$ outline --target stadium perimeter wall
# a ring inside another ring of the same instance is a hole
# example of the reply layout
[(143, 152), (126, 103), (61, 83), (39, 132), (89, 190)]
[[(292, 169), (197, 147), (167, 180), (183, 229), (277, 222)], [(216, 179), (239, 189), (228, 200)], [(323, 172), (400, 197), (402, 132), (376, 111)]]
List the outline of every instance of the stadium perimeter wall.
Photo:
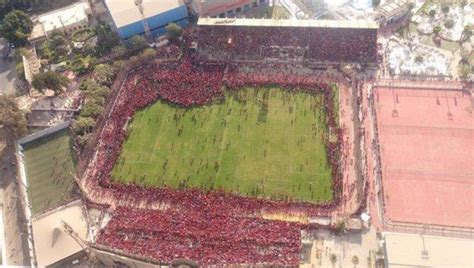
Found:
[(20, 190), (20, 198), (23, 204), (23, 209), (25, 213), (25, 218), (27, 222), (27, 228), (28, 232), (27, 236), (30, 258), (30, 262), (32, 267), (37, 267), (37, 261), (35, 251), (33, 234), (32, 223), (32, 214), (30, 201), (28, 197), (28, 179), (26, 175), (25, 163), (23, 151), (23, 145), (45, 137), (53, 134), (63, 130), (69, 127), (71, 122), (65, 122), (49, 128), (35, 133), (31, 135), (25, 137), (16, 141), (17, 172), (18, 176), (17, 177)]

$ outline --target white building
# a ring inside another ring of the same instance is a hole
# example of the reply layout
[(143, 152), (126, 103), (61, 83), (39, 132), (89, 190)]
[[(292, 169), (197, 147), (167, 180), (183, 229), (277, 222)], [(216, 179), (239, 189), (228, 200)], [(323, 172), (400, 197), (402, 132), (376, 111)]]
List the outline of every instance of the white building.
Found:
[(43, 40), (54, 30), (58, 29), (67, 34), (69, 34), (77, 30), (88, 27), (89, 23), (89, 17), (91, 14), (91, 9), (87, 1), (82, 1), (65, 7), (42, 14), (37, 16), (37, 18), (33, 18), (35, 25), (29, 39), (33, 43)]

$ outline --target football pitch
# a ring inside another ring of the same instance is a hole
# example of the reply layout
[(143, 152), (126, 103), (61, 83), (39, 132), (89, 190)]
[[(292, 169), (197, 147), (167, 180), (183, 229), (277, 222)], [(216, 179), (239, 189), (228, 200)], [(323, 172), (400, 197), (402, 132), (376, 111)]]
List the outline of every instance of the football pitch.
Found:
[(36, 140), (24, 145), (24, 154), (26, 174), (28, 182), (28, 194), (31, 202), (32, 212), (34, 215), (60, 204), (65, 200), (72, 198), (73, 194), (74, 181), (72, 175), (75, 170), (75, 161), (72, 148), (73, 142), (68, 130), (66, 129)]
[(331, 173), (324, 146), (328, 138), (327, 116), (323, 110), (324, 96), (300, 92), (294, 93), (276, 88), (264, 89), (245, 88), (238, 91), (226, 92), (226, 97), (221, 103), (187, 109), (178, 107), (159, 101), (137, 112), (128, 126), (129, 134), (112, 173), (112, 179), (125, 183), (131, 182), (146, 186), (168, 186), (176, 188), (197, 188), (205, 190), (216, 190), (220, 189), (246, 196), (254, 196), (275, 199), (288, 199), (314, 203), (330, 201), (332, 197)]

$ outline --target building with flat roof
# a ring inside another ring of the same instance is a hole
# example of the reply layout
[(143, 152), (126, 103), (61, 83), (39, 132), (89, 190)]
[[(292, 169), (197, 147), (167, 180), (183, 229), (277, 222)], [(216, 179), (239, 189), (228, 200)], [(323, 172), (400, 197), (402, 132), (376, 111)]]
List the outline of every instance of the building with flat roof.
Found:
[(457, 238), (413, 234), (395, 233), (383, 233), (386, 267), (394, 268), (409, 267), (474, 267), (474, 240)]
[(50, 211), (32, 219), (32, 226), (34, 243), (34, 247), (37, 266), (41, 267), (56, 266), (66, 266), (65, 260), (71, 260), (74, 264), (74, 258), (79, 258), (80, 254), (84, 254), (83, 251), (87, 246), (86, 241), (90, 240), (88, 225), (82, 207), (82, 200), (77, 200), (66, 205)]
[(136, 35), (141, 35), (146, 33), (146, 27), (148, 27), (151, 35), (156, 36), (163, 35), (165, 31), (164, 27), (170, 23), (176, 23), (183, 27), (188, 25), (188, 15), (186, 5), (180, 0), (144, 0), (139, 1), (131, 0), (105, 0), (106, 6), (113, 20), (113, 22), (118, 32), (122, 39), (127, 39)]
[(363, 29), (372, 29), (376, 30), (380, 27), (375, 22), (368, 20), (300, 20), (278, 19), (262, 19), (240, 18), (200, 18), (197, 23), (200, 26), (247, 26), (252, 27), (256, 26), (265, 27), (302, 27), (325, 28), (340, 28)]
[(33, 20), (36, 22), (31, 34), (30, 35), (29, 40), (33, 43), (44, 40), (54, 30), (59, 30), (67, 34), (69, 34), (77, 30), (87, 27), (89, 24), (89, 17), (91, 14), (91, 9), (87, 1), (81, 1), (68, 6), (39, 15)]
[(193, 0), (192, 3), (193, 7), (199, 15), (201, 17), (222, 17), (220, 18), (229, 17), (233, 17), (243, 12), (248, 11), (252, 8), (257, 7), (264, 4), (268, 4), (269, 0)]

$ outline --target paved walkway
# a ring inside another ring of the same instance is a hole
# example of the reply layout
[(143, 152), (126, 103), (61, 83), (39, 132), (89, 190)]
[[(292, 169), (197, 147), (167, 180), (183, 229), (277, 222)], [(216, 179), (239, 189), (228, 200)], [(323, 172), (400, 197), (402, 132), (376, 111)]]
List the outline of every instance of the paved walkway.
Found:
[(6, 40), (2, 38), (0, 38), (0, 95), (15, 95), (15, 90), (14, 83), (16, 79), (17, 74), (16, 73), (16, 65), (14, 61), (12, 60), (6, 60), (6, 61), (1, 59), (1, 56), (5, 47), (7, 44)]

